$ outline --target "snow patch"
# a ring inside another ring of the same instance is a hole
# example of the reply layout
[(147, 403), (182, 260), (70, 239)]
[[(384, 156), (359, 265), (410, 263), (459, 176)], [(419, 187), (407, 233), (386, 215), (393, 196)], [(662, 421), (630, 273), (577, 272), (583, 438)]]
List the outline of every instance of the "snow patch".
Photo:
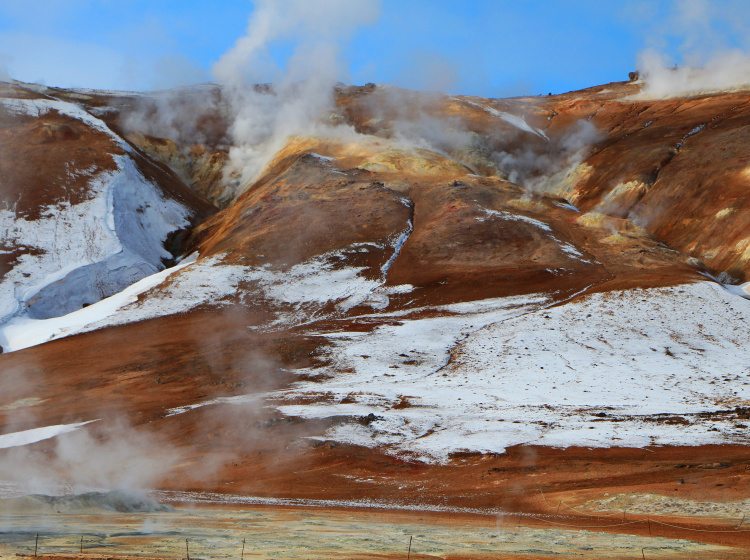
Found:
[[(365, 446), (380, 446), (393, 453), (427, 461), (446, 461), (454, 452), (503, 452), (507, 447), (520, 444), (592, 447), (750, 443), (746, 431), (736, 427), (735, 408), (750, 406), (750, 382), (747, 378), (747, 365), (750, 361), (750, 332), (744, 327), (750, 320), (750, 304), (727, 293), (716, 283), (704, 282), (675, 287), (594, 294), (561, 306), (546, 308), (544, 296), (494, 303), (494, 311), (475, 312), (466, 306), (466, 314), (424, 319), (399, 318), (394, 324), (377, 327), (365, 336), (346, 337), (341, 331), (331, 338), (330, 366), (318, 370), (332, 377), (328, 381), (297, 384), (292, 398), (310, 392), (332, 394), (334, 399), (313, 405), (280, 405), (282, 413), (310, 418), (375, 415), (376, 419), (367, 425), (356, 423), (341, 424), (327, 432), (326, 438)], [(403, 395), (411, 406), (398, 406)]]
[(91, 421), (69, 424), (55, 425), (37, 428), (11, 433), (0, 435), (0, 449), (22, 446), (28, 445), (64, 434), (72, 432), (96, 420)]

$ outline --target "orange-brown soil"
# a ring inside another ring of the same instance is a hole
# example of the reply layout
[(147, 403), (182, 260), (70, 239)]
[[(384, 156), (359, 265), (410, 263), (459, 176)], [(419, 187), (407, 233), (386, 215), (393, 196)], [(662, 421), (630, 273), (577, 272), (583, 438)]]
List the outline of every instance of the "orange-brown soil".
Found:
[[(171, 163), (216, 201), (226, 152), (213, 145), (196, 146), (196, 168), (183, 167), (184, 146), (144, 136), (129, 138), (144, 150), (135, 156), (143, 173), (160, 184), (168, 195), (188, 201), (204, 220), (193, 229), (183, 248), (200, 251), (202, 256), (226, 255), (227, 262), (287, 269), (310, 258), (361, 243), (381, 244), (366, 254), (348, 254), (346, 265), (365, 267), (374, 278), (392, 255), (387, 243), (411, 222), (413, 230), (387, 275), (387, 285), (412, 284), (411, 294), (391, 296), (388, 311), (545, 291), (559, 302), (575, 293), (673, 285), (703, 279), (701, 258), (713, 272), (725, 271), (745, 280), (749, 257), (744, 142), (746, 92), (659, 101), (621, 99), (638, 91), (634, 84), (612, 84), (547, 99), (475, 100), (501, 111), (525, 110), (530, 124), (559, 139), (576, 120), (590, 118), (604, 135), (569, 181), (552, 193), (529, 193), (499, 176), (477, 177), (466, 165), (431, 151), (398, 151), (387, 144), (388, 122), (411, 111), (460, 118), (476, 134), (527, 141), (543, 150), (543, 139), (490, 120), (484, 109), (452, 99), (386, 110), (386, 119), (376, 119), (369, 100), (374, 88), (339, 92), (339, 109), (358, 130), (386, 136), (355, 148), (340, 141), (294, 138), (266, 170), (266, 174), (216, 211), (203, 199), (187, 190)], [(458, 454), (444, 464), (426, 464), (392, 456), (387, 448), (371, 449), (325, 441), (325, 430), (337, 423), (368, 423), (368, 417), (339, 417), (311, 421), (279, 414), (272, 394), (255, 406), (216, 404), (171, 415), (169, 410), (216, 398), (284, 390), (297, 380), (315, 380), (315, 373), (295, 374), (292, 370), (325, 363), (326, 342), (312, 332), (343, 325), (372, 310), (359, 306), (343, 312), (330, 309), (312, 326), (262, 331), (274, 312), (268, 301), (237, 296), (218, 306), (203, 306), (184, 313), (98, 330), (0, 356), (2, 379), (0, 421), (5, 432), (103, 418), (89, 428), (94, 437), (114, 440), (127, 429), (151, 435), (173, 462), (156, 486), (165, 490), (331, 501), (378, 501), (386, 504), (502, 511), (504, 524), (684, 539), (749, 550), (750, 533), (735, 516), (712, 517), (698, 513), (605, 511), (589, 504), (619, 495), (662, 495), (693, 502), (731, 503), (750, 499), (750, 450), (742, 445), (598, 449), (518, 446), (500, 455)], [(79, 130), (71, 120), (51, 112), (44, 122), (15, 116), (0, 129), (0, 168), (28, 216), (61, 196), (85, 196), (83, 178), (53, 189), (67, 160), (102, 173), (112, 168), (112, 141), (103, 134)], [(415, 514), (447, 524), (497, 523), (497, 515), (476, 515), (461, 511)], [(56, 452), (54, 439), (25, 446), (25, 461), (42, 464)], [(583, 257), (573, 260), (559, 250), (562, 242), (573, 246)], [(561, 207), (561, 195), (575, 203), (586, 215)], [(383, 516), (397, 521), (415, 513), (392, 512)], [(491, 213), (515, 216), (498, 226)], [(12, 95), (32, 97), (31, 91), (16, 87)], [(325, 164), (311, 152), (338, 159)], [(33, 166), (12, 166), (14, 160), (31, 161)], [(309, 402), (325, 401), (327, 394), (316, 394)]]

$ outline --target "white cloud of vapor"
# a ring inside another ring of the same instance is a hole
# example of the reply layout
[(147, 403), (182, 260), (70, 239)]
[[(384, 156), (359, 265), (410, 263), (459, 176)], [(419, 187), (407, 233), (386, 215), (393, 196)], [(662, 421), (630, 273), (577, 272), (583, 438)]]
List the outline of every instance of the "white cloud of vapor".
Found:
[[(380, 0), (321, 0), (313, 3), (303, 0), (263, 0), (257, 2), (248, 24), (246, 35), (238, 40), (234, 46), (217, 61), (213, 68), (214, 76), (225, 86), (224, 93), (231, 105), (234, 119), (230, 130), (234, 145), (230, 151), (230, 163), (227, 168), (227, 177), (244, 184), (258, 176), (267, 162), (283, 145), (287, 137), (294, 135), (330, 133), (331, 126), (320, 120), (333, 106), (333, 88), (343, 73), (339, 50), (342, 43), (360, 26), (372, 23), (377, 19), (380, 9)], [(269, 48), (285, 41), (292, 41), (296, 47), (283, 70), (273, 62)], [(273, 87), (259, 88), (251, 85), (273, 81)]]
[(494, 152), (491, 157), (505, 173), (509, 180), (531, 190), (538, 191), (555, 190), (554, 182), (560, 178), (560, 173), (564, 176), (582, 162), (588, 154), (590, 147), (602, 138), (602, 133), (590, 121), (580, 120), (570, 125), (559, 137), (554, 137), (546, 144), (519, 143), (511, 146), (507, 149)]
[(134, 429), (124, 421), (105, 422), (95, 422), (70, 433), (57, 436), (54, 441), (55, 445), (51, 453), (43, 453), (26, 446), (4, 449), (0, 455), (0, 479), (22, 483), (28, 491), (48, 493), (67, 488), (74, 492), (93, 488), (139, 490), (151, 488), (161, 480), (177, 462), (179, 457), (175, 449), (155, 435)]
[[(648, 47), (639, 54), (637, 64), (640, 75), (645, 82), (642, 92), (644, 96), (660, 98), (702, 92), (740, 88), (750, 86), (750, 53), (748, 40), (750, 28), (750, 5), (745, 2), (730, 1), (720, 3), (707, 0), (673, 0), (667, 4), (666, 14), (655, 23), (647, 26), (645, 42)], [(679, 63), (666, 52), (668, 45), (675, 43)]]

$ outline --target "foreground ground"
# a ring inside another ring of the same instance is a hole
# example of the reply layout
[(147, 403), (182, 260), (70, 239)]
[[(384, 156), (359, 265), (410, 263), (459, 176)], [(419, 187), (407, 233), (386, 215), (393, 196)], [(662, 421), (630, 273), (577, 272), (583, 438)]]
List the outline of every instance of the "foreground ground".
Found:
[[(247, 506), (230, 508), (224, 507), (178, 507), (174, 512), (145, 514), (100, 513), (93, 515), (51, 514), (45, 517), (9, 516), (4, 518), (5, 530), (0, 548), (0, 558), (33, 556), (36, 544), (38, 557), (59, 559), (86, 558), (185, 558), (189, 552), (190, 558), (432, 558), (461, 559), (502, 558), (507, 559), (592, 558), (690, 558), (694, 559), (745, 558), (747, 553), (731, 545), (731, 539), (722, 539), (725, 544), (705, 543), (704, 535), (741, 535), (735, 520), (727, 518), (701, 518), (699, 522), (670, 518), (666, 521), (705, 529), (670, 537), (619, 531), (638, 524), (613, 526), (613, 519), (589, 518), (587, 525), (609, 524), (607, 531), (572, 528), (585, 521), (578, 515), (522, 516), (483, 515), (466, 513), (402, 512), (355, 509)], [(662, 527), (653, 522), (652, 531), (660, 534)]]

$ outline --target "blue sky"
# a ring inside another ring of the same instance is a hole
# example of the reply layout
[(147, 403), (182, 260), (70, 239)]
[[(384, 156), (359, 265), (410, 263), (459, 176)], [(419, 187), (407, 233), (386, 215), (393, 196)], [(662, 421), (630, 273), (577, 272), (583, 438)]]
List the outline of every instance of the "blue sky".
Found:
[[(354, 29), (348, 38), (338, 41), (344, 66), (340, 80), (350, 83), (390, 83), (415, 89), (439, 89), (450, 92), (498, 97), (521, 94), (557, 93), (627, 78), (627, 73), (636, 67), (638, 55), (646, 48), (656, 48), (678, 63), (700, 58), (713, 49), (745, 47), (750, 11), (745, 1), (671, 0), (543, 0), (360, 0), (377, 6), (378, 18), (371, 23)], [(57, 86), (147, 90), (212, 80), (211, 67), (245, 32), (254, 4), (248, 0), (223, 0), (219, 2), (179, 0), (0, 0), (0, 75)], [(281, 67), (297, 45), (293, 37), (268, 44), (270, 57)]]

